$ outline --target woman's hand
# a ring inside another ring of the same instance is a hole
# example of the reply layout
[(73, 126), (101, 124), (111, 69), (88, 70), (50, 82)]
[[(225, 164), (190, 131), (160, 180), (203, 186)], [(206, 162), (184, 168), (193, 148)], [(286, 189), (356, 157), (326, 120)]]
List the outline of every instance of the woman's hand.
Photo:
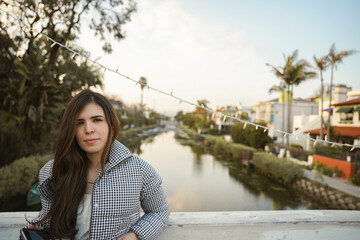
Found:
[(39, 230), (41, 229), (34, 226), (35, 225), (30, 225), (29, 224), (28, 229)]
[(132, 231), (124, 235), (117, 239), (118, 240), (138, 240), (137, 235), (133, 232)]

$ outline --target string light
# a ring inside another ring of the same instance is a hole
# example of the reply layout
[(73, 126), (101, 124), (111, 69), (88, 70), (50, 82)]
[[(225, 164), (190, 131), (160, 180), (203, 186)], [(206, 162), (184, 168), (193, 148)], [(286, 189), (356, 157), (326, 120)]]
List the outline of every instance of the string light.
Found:
[(228, 116), (224, 115), (223, 122), (225, 122), (225, 121), (227, 117)]
[(246, 121), (243, 127), (243, 129), (245, 129), (247, 125)]
[(283, 137), (285, 140), (287, 136), (286, 132)]
[[(58, 42), (43, 33), (36, 30), (30, 26), (25, 23), (24, 21), (17, 17), (0, 8), (0, 12), (1, 12), (9, 16), (18, 22), (32, 31), (35, 32), (45, 38), (49, 41), (53, 42), (51, 47), (55, 46), (56, 44), (63, 48), (64, 48), (73, 53), (73, 57), (77, 55), (82, 57), (94, 64), (104, 68), (105, 73), (107, 69), (112, 72), (135, 83), (135, 86), (140, 83), (138, 81), (117, 71), (119, 69), (113, 70), (99, 63), (95, 60), (90, 59), (90, 52), (84, 55), (68, 47), (67, 41), (65, 45)], [(174, 98), (181, 102), (201, 108), (208, 112), (213, 112), (212, 119), (214, 118), (215, 114), (214, 110), (209, 109), (204, 106), (200, 106), (191, 102), (185, 100), (173, 95), (173, 92), (167, 93), (161, 90), (155, 88), (148, 85), (144, 85), (150, 89), (157, 92)], [(308, 139), (314, 141), (314, 147), (318, 141), (324, 142), (330, 144), (332, 147), (336, 145), (341, 146), (350, 146), (353, 151), (356, 147), (360, 149), (360, 146), (358, 145), (343, 144), (329, 141), (325, 138), (325, 140), (317, 140), (310, 137), (310, 133), (307, 134)], [(224, 122), (227, 117), (228, 117), (245, 124), (250, 124), (254, 126), (258, 129), (259, 127), (264, 129), (263, 132), (265, 133), (268, 129), (267, 127), (246, 121), (238, 118), (236, 113), (235, 117), (230, 116), (223, 114), (224, 118)], [(286, 134), (283, 136), (296, 136), (298, 140), (298, 135), (293, 134), (277, 129), (277, 131)]]
[(258, 125), (256, 125), (256, 130), (258, 130)]
[(211, 118), (213, 120), (215, 116), (215, 112), (213, 112)]

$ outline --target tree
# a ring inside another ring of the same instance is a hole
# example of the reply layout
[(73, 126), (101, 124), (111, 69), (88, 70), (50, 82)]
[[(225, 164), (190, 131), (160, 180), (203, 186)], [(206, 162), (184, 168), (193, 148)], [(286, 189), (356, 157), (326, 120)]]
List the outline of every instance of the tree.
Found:
[[(207, 114), (207, 111), (204, 109), (199, 107), (196, 107), (195, 112), (195, 113), (199, 115), (203, 115), (205, 118)], [(200, 100), (198, 100), (197, 103), (199, 106), (203, 106), (203, 107), (207, 108), (207, 106), (209, 102), (208, 100), (204, 99)]]
[[(309, 63), (303, 59), (297, 60), (298, 56), (298, 52), (296, 49), (292, 54), (288, 56), (284, 56), (285, 60), (285, 66), (277, 68), (269, 64), (266, 64), (271, 67), (276, 76), (283, 80), (287, 87), (288, 97), (287, 101), (288, 107), (287, 116), (288, 114), (287, 121), (287, 132), (291, 133), (290, 132), (291, 114), (291, 106), (293, 95), (293, 86), (301, 84), (304, 81), (308, 79), (316, 77), (316, 73), (308, 70), (311, 67)], [(287, 147), (289, 144), (289, 138), (287, 138)]]
[[(273, 139), (268, 136), (267, 134), (260, 130), (256, 130), (256, 128), (252, 127), (246, 127), (244, 130), (244, 123), (240, 122), (234, 124), (231, 129), (231, 134), (232, 138), (235, 143), (239, 143), (250, 146), (256, 148), (261, 148), (263, 149), (268, 143), (272, 143)], [(258, 122), (260, 123), (255, 123), (259, 125), (265, 126), (265, 122)]]
[[(104, 44), (103, 48), (106, 53), (111, 53), (110, 37), (120, 41), (124, 36), (121, 27), (130, 20), (131, 13), (135, 11), (135, 5), (130, 0), (126, 6), (119, 0), (54, 0), (46, 1), (24, 0), (4, 0), (0, 2), (0, 7), (19, 17), (28, 25), (37, 30), (32, 31), (11, 17), (1, 14), (0, 27), (0, 47), (1, 51), (0, 72), (0, 102), (4, 103), (0, 107), (1, 115), (7, 117), (6, 122), (13, 124), (11, 129), (1, 129), (0, 136), (1, 146), (10, 139), (21, 144), (21, 148), (15, 145), (9, 145), (9, 150), (13, 155), (3, 156), (2, 160), (10, 161), (25, 155), (48, 152), (52, 150), (56, 137), (57, 128), (66, 103), (76, 91), (93, 86), (101, 86), (101, 75), (97, 68), (80, 58), (72, 55), (69, 51), (41, 36), (37, 31), (48, 36), (61, 44), (66, 45), (85, 55), (84, 51), (74, 43), (80, 33), (81, 20), (89, 13), (93, 17), (89, 25), (92, 30)], [(1, 116), (1, 126), (5, 121)], [(121, 9), (116, 7), (125, 6)]]
[(343, 62), (343, 58), (347, 56), (349, 56), (355, 53), (355, 51), (354, 50), (350, 50), (338, 52), (336, 51), (335, 44), (333, 44), (330, 49), (329, 52), (328, 56), (330, 61), (331, 69), (331, 76), (330, 87), (329, 106), (329, 112), (327, 124), (327, 140), (330, 141), (331, 134), (330, 133), (330, 129), (332, 112), (332, 108), (331, 103), (332, 99), (333, 79), (333, 73), (334, 67), (336, 71), (337, 69), (337, 65)]
[(328, 56), (324, 56), (319, 59), (314, 56), (314, 59), (316, 67), (319, 69), (320, 73), (321, 88), (320, 92), (321, 104), (321, 111), (320, 116), (321, 120), (320, 129), (320, 139), (323, 140), (323, 128), (324, 124), (323, 115), (323, 108), (324, 90), (323, 76), (322, 74), (326, 69), (329, 65), (329, 60)]
[(143, 108), (143, 90), (145, 87), (146, 85), (147, 87), (147, 79), (145, 77), (141, 77), (139, 81), (141, 90), (141, 96), (140, 107)]

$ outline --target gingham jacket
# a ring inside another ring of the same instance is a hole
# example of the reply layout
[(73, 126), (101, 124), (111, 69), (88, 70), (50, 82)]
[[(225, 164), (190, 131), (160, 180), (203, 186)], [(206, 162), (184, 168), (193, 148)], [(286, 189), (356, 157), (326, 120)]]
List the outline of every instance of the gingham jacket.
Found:
[[(109, 159), (105, 167), (105, 173), (101, 180), (94, 184), (92, 196), (92, 212), (90, 232), (90, 239), (98, 240), (101, 239), (116, 239), (131, 230), (135, 232), (140, 239), (148, 240), (155, 239), (164, 227), (167, 225), (169, 213), (167, 201), (161, 186), (162, 181), (160, 177), (150, 165), (140, 158), (131, 154), (129, 150), (119, 142), (115, 140), (111, 148)], [(39, 175), (40, 183), (38, 189), (41, 197), (42, 209), (37, 217), (32, 222), (37, 220), (44, 216), (50, 207), (52, 199), (52, 191), (51, 174), (53, 161), (49, 161), (40, 171)], [(140, 205), (145, 213), (140, 219)], [(45, 228), (49, 226), (45, 224), (41, 227)]]

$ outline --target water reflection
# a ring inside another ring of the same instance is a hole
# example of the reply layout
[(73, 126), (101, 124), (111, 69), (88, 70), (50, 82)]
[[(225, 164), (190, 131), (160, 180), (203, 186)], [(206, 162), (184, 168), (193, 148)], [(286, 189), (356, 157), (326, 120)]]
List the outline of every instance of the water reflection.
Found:
[(143, 144), (141, 147), (142, 152), (141, 157), (150, 162), (163, 178), (163, 186), (167, 196), (171, 211), (222, 211), (245, 210), (299, 209), (308, 209), (307, 205), (299, 195), (268, 179), (254, 170), (250, 170), (242, 167), (240, 163), (227, 161), (226, 159), (217, 158), (205, 153), (201, 144), (189, 146), (185, 146), (176, 141), (173, 132), (169, 132), (157, 136), (151, 144)]

